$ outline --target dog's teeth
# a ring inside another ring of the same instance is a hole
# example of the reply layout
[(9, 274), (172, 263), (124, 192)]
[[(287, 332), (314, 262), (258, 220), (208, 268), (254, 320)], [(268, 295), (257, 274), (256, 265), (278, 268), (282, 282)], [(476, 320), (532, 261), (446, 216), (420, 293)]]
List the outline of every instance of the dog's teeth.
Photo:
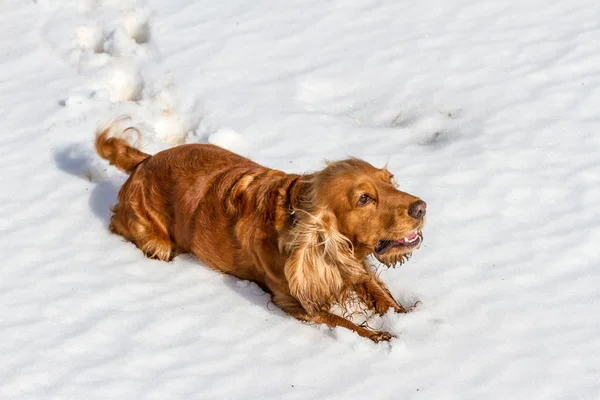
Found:
[(411, 243), (417, 240), (419, 237), (420, 236), (416, 235), (415, 236), (409, 239), (408, 237), (403, 238), (403, 240), (402, 241), (406, 243)]

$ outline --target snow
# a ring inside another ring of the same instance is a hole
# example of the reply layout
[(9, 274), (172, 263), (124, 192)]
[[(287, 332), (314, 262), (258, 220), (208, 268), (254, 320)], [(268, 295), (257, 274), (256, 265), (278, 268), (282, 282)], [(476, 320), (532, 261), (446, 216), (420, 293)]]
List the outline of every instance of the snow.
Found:
[[(597, 399), (600, 392), (600, 255), (596, 247), (600, 237), (600, 137), (597, 132), (600, 120), (600, 8), (595, 1), (548, 2), (539, 0), (314, 1), (185, 0), (5, 1), (0, 4), (0, 226), (3, 260), (0, 270), (0, 398), (7, 399), (265, 399), (357, 398), (406, 399)], [(137, 248), (108, 233), (109, 208), (126, 177), (95, 156), (92, 145), (95, 128), (120, 115), (129, 115), (144, 134), (137, 144), (148, 153), (186, 142), (216, 143), (271, 167), (297, 172), (319, 169), (325, 160), (353, 155), (393, 170), (402, 188), (429, 203), (424, 245), (405, 266), (381, 273), (392, 292), (406, 306), (421, 301), (415, 312), (388, 316), (370, 322), (393, 332), (397, 339), (376, 345), (346, 330), (301, 324), (281, 312), (255, 284), (215, 273), (187, 255), (169, 264), (145, 259)]]

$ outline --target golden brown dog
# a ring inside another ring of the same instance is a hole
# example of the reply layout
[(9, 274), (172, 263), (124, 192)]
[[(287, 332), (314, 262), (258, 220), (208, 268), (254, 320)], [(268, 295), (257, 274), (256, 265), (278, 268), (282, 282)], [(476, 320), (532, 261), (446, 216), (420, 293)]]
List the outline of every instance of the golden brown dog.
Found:
[(216, 270), (255, 282), (272, 295), (273, 302), (286, 312), (300, 320), (345, 327), (375, 341), (390, 340), (391, 333), (368, 329), (330, 312), (332, 306), (342, 304), (351, 296), (357, 296), (370, 309), (382, 315), (390, 308), (398, 312), (407, 312), (391, 295), (386, 286), (375, 274), (367, 259), (370, 254), (387, 266), (404, 262), (421, 243), (427, 204), (418, 198), (398, 190), (389, 171), (355, 158), (329, 163), (322, 171), (304, 175), (289, 174), (264, 167), (250, 160), (213, 145), (190, 144), (174, 147), (151, 156), (132, 147), (122, 138), (108, 136), (115, 127), (108, 127), (97, 134), (95, 145), (100, 156), (130, 175), (120, 191), (109, 229), (132, 242), (149, 257), (167, 261), (182, 252), (189, 252)]

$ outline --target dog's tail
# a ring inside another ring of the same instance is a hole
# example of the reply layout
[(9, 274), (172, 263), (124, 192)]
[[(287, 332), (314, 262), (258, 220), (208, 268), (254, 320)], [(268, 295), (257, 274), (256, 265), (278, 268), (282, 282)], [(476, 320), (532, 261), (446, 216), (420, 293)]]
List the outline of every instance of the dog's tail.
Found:
[[(95, 147), (98, 154), (103, 158), (109, 161), (110, 164), (115, 166), (126, 173), (131, 174), (139, 164), (151, 156), (133, 147), (124, 139), (117, 137), (108, 137), (114, 125), (110, 124), (107, 128), (98, 130), (95, 141)], [(124, 133), (129, 130), (133, 130), (139, 134), (136, 128), (128, 128), (123, 131)]]

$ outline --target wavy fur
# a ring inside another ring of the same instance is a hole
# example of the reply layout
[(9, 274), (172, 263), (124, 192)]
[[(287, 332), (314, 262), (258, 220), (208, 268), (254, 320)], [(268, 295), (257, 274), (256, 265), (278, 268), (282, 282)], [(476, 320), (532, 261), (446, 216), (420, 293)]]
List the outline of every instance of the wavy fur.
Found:
[(299, 300), (303, 307), (311, 314), (319, 310), (328, 310), (333, 303), (340, 304), (345, 300), (341, 297), (345, 293), (344, 288), (347, 281), (359, 281), (367, 272), (359, 261), (355, 257), (352, 242), (338, 231), (335, 218), (330, 211), (320, 210), (314, 215), (304, 211), (300, 213), (301, 217), (292, 230), (288, 249), (290, 256), (285, 264), (284, 270), (292, 296)]
[[(396, 189), (388, 169), (378, 169), (361, 160), (351, 159), (330, 163), (322, 170), (308, 175), (296, 175), (266, 168), (245, 158), (213, 145), (181, 145), (150, 156), (134, 148), (122, 136), (108, 137), (114, 126), (99, 131), (96, 140), (96, 151), (112, 164), (131, 175), (120, 190), (110, 225), (111, 231), (134, 243), (146, 256), (168, 261), (178, 254), (188, 252), (216, 270), (255, 282), (272, 295), (273, 301), (285, 312), (303, 321), (344, 327), (375, 341), (391, 339), (390, 333), (365, 328), (330, 312), (333, 305), (343, 306), (350, 299), (358, 298), (372, 311), (382, 314), (391, 308), (398, 312), (406, 311), (394, 299), (385, 285), (374, 273), (366, 260), (380, 240), (404, 236), (422, 228), (425, 219), (411, 217), (409, 210), (420, 199)], [(380, 258), (390, 264), (403, 260), (413, 249), (395, 247)]]

